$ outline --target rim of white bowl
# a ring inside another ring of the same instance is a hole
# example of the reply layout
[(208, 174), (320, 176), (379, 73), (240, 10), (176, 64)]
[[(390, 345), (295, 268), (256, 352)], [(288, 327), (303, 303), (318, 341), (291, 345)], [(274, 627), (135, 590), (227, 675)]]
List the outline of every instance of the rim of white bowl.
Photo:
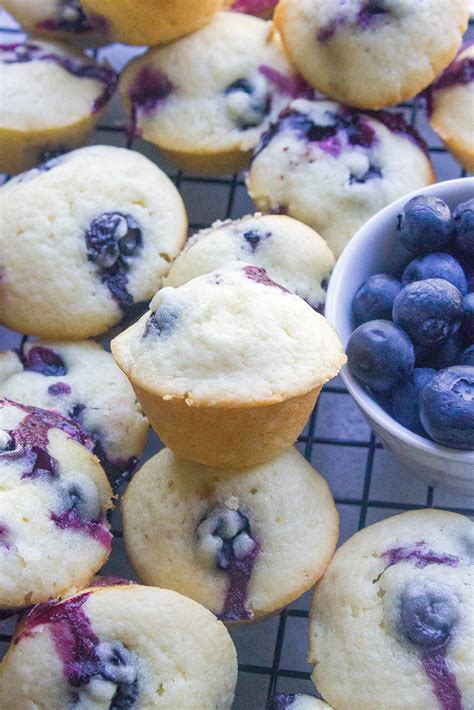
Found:
[[(407, 201), (413, 197), (420, 194), (433, 195), (445, 200), (448, 193), (455, 194), (461, 185), (466, 188), (466, 181), (472, 186), (474, 195), (474, 177), (465, 177), (440, 182), (413, 192), (399, 199), (382, 209), (372, 217), (359, 229), (343, 251), (337, 262), (329, 281), (325, 310), (325, 315), (333, 326), (338, 330), (338, 308), (337, 303), (340, 296), (341, 279), (347, 267), (358, 253), (361, 247), (370, 245), (378, 221), (393, 212), (396, 216)], [(369, 395), (353, 376), (345, 364), (340, 374), (349, 392), (361, 409), (383, 429), (395, 438), (407, 445), (425, 453), (429, 456), (474, 465), (474, 451), (451, 448), (443, 446), (412, 432), (400, 424), (373, 399)]]

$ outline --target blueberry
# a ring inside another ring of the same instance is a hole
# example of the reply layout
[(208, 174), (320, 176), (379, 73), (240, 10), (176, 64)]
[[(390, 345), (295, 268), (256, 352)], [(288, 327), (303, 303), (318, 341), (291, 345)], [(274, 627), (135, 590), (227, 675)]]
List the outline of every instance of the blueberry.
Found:
[(439, 586), (414, 580), (408, 583), (402, 592), (400, 600), (398, 630), (409, 641), (422, 648), (435, 648), (446, 644), (453, 632), (459, 619), (459, 614), (455, 600), (442, 591)]
[(474, 272), (473, 272), (467, 275), (467, 289), (469, 293), (474, 292)]
[(196, 531), (198, 542), (198, 552), (201, 558), (208, 564), (214, 565), (225, 571), (229, 571), (233, 559), (243, 559), (254, 551), (256, 544), (250, 534), (250, 524), (248, 519), (242, 512), (223, 506), (218, 506), (208, 512), (206, 516), (201, 522)]
[(434, 197), (420, 195), (414, 197), (406, 203), (399, 218), (398, 227), (400, 240), (407, 250), (415, 254), (424, 254), (444, 250), (448, 245), (454, 232), (454, 223), (449, 208), (444, 201)]
[(155, 312), (151, 314), (146, 323), (143, 337), (147, 337), (151, 335), (163, 338), (169, 337), (174, 332), (178, 318), (178, 312), (174, 307), (166, 303), (162, 303)]
[(123, 264), (128, 264), (127, 258), (136, 255), (142, 244), (141, 231), (136, 221), (131, 216), (118, 213), (104, 213), (92, 221), (86, 233), (86, 242), (89, 260), (97, 264), (99, 268), (106, 270), (114, 266), (122, 256)]
[(414, 343), (424, 347), (437, 344), (442, 342), (459, 329), (462, 316), (462, 297), (458, 289), (444, 279), (427, 279), (427, 280), (410, 283), (401, 290), (395, 299), (392, 313), (394, 322), (406, 331)]
[(101, 675), (104, 679), (112, 682), (117, 685), (117, 689), (111, 702), (110, 707), (111, 710), (127, 710), (132, 707), (138, 696), (138, 665), (136, 656), (131, 652), (118, 642), (100, 642), (96, 648), (97, 654), (102, 662)]
[(61, 357), (50, 348), (35, 346), (30, 349), (25, 357), (25, 370), (37, 372), (45, 376), (63, 376), (67, 374), (67, 369), (65, 364)]
[(456, 365), (461, 363), (462, 354), (464, 346), (464, 340), (459, 331), (458, 331), (438, 345), (424, 348), (420, 347), (416, 347), (416, 365), (420, 367), (426, 367), (433, 368), (437, 370)]
[(463, 294), (467, 293), (467, 284), (466, 277), (462, 268), (458, 261), (453, 257), (445, 253), (435, 252), (411, 261), (405, 269), (402, 275), (402, 283), (405, 285), (412, 282), (435, 278), (443, 279), (449, 282), (453, 285)]
[(267, 232), (267, 233), (260, 232), (259, 230), (253, 229), (254, 230), (249, 230), (243, 233), (242, 236), (245, 240), (249, 246), (251, 251), (254, 252), (256, 251), (261, 241), (270, 237), (271, 233)]
[(267, 706), (266, 710), (289, 710), (294, 704), (297, 700), (298, 696), (297, 694), (277, 694), (270, 700)]
[(474, 198), (458, 205), (454, 211), (453, 216), (456, 226), (455, 245), (461, 252), (468, 256), (474, 257)]
[(436, 374), (436, 370), (428, 368), (415, 368), (407, 380), (396, 387), (393, 392), (392, 405), (393, 416), (397, 421), (408, 429), (420, 435), (426, 435), (420, 420), (419, 413), (419, 396), (422, 390), (433, 378)]
[(63, 486), (61, 491), (64, 507), (68, 512), (73, 511), (82, 521), (92, 521), (100, 519), (101, 507), (98, 491), (95, 485), (92, 481), (88, 481), (81, 485), (76, 483)]
[(461, 358), (461, 364), (463, 365), (470, 366), (474, 367), (474, 344), (469, 346), (464, 350), (464, 351)]
[(262, 75), (257, 75), (251, 79), (244, 78), (238, 79), (232, 83), (225, 89), (226, 105), (227, 112), (231, 118), (242, 131), (260, 125), (268, 114), (271, 106), (271, 100), (266, 79)]
[(367, 280), (365, 280), (356, 293), (352, 303), (352, 311), (357, 323), (361, 323), (377, 319), (391, 320), (393, 304), (396, 296), (401, 289), (400, 281), (389, 274), (381, 273), (370, 276)]
[(413, 369), (415, 360), (415, 353), (413, 345), (407, 335), (403, 330), (387, 320), (373, 320), (359, 326), (352, 334), (347, 346), (348, 366), (353, 375), (364, 384), (376, 391), (386, 391), (409, 377)]
[(472, 292), (463, 297), (463, 316), (461, 326), (461, 331), (462, 333), (469, 343), (474, 343), (474, 292)]
[(11, 451), (15, 450), (15, 443), (12, 436), (5, 430), (0, 429), (0, 454)]
[(438, 372), (431, 382), (424, 388), (420, 395), (420, 419), (425, 429), (431, 438), (438, 443), (445, 446), (460, 449), (474, 449), (474, 368), (469, 366), (454, 366)]

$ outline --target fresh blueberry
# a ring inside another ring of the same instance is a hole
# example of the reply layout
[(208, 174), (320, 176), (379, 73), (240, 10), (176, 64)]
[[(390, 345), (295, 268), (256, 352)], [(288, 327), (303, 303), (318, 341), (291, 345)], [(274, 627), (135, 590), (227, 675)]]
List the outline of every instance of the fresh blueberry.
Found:
[(421, 648), (434, 648), (442, 646), (449, 640), (455, 628), (459, 618), (459, 614), (455, 600), (436, 585), (413, 580), (407, 584), (401, 595), (400, 601), (398, 630), (407, 640)]
[(433, 368), (437, 370), (456, 365), (461, 363), (462, 354), (464, 346), (464, 340), (459, 331), (458, 331), (441, 343), (430, 347), (416, 347), (416, 366)]
[(460, 449), (474, 449), (474, 368), (469, 366), (454, 366), (438, 372), (431, 382), (423, 389), (420, 395), (420, 419), (425, 429), (431, 438), (438, 443), (445, 446)]
[(360, 287), (353, 298), (352, 307), (352, 311), (357, 323), (361, 323), (377, 319), (391, 320), (393, 303), (397, 294), (401, 289), (400, 281), (389, 274), (381, 273), (370, 276)]
[(449, 208), (444, 201), (434, 197), (420, 195), (414, 197), (406, 203), (399, 218), (398, 227), (400, 240), (407, 250), (415, 254), (424, 254), (444, 250), (448, 245), (454, 232), (454, 224)]
[(171, 335), (174, 331), (179, 317), (176, 309), (169, 304), (163, 302), (155, 312), (151, 314), (146, 323), (143, 337), (147, 337), (151, 335), (165, 338)]
[(455, 247), (467, 256), (474, 257), (474, 197), (466, 202), (459, 204), (454, 211), (453, 216), (456, 226)]
[(46, 376), (53, 376), (55, 377), (67, 375), (67, 369), (65, 364), (61, 357), (50, 348), (35, 346), (30, 349), (25, 357), (25, 370), (36, 372)]
[(458, 261), (447, 253), (435, 252), (411, 261), (405, 269), (402, 275), (402, 283), (405, 285), (412, 282), (435, 278), (443, 279), (449, 282), (453, 285), (463, 294), (467, 293), (467, 284), (466, 277), (462, 268)]
[(474, 367), (474, 344), (469, 346), (464, 350), (464, 351), (461, 358), (461, 364), (464, 365)]
[(419, 413), (419, 396), (422, 390), (433, 378), (436, 374), (436, 370), (428, 368), (415, 368), (408, 379), (396, 387), (393, 392), (392, 405), (393, 416), (397, 421), (408, 429), (420, 435), (426, 435), (420, 420)]
[(473, 272), (468, 274), (467, 277), (467, 289), (469, 293), (470, 293), (474, 292), (474, 270)]
[(395, 323), (406, 331), (415, 344), (425, 347), (438, 344), (442, 342), (459, 329), (462, 317), (462, 296), (458, 289), (444, 279), (429, 279), (413, 282), (404, 287), (395, 298), (392, 315)]
[(415, 360), (415, 353), (413, 345), (406, 333), (388, 320), (373, 320), (359, 326), (352, 334), (347, 346), (348, 366), (353, 375), (364, 384), (376, 391), (387, 391), (409, 377), (413, 369)]
[(461, 331), (469, 343), (474, 343), (474, 292), (472, 292), (463, 297), (463, 316), (461, 326)]

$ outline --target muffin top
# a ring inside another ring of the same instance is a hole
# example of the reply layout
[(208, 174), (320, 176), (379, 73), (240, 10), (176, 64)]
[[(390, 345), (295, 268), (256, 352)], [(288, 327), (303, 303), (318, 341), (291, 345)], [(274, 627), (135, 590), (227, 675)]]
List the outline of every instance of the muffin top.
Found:
[(144, 708), (184, 708), (204, 710), (227, 710), (231, 707), (237, 675), (237, 662), (235, 648), (225, 627), (213, 614), (195, 602), (173, 591), (134, 585), (89, 588), (61, 601), (37, 606), (23, 619), (0, 671), (0, 707), (37, 707), (59, 710), (74, 707), (93, 710)]
[(23, 131), (47, 129), (57, 126), (68, 125), (102, 109), (115, 90), (117, 76), (112, 70), (100, 66), (88, 57), (64, 45), (31, 38), (26, 43), (0, 44), (0, 102), (2, 106), (1, 121), (2, 127)]
[(301, 299), (270, 280), (264, 269), (238, 262), (196, 278), (177, 288), (167, 287), (158, 292), (150, 305), (151, 311), (112, 342), (112, 352), (119, 365), (135, 384), (166, 399), (184, 399), (188, 404), (198, 406), (235, 406), (277, 403), (319, 387), (336, 375), (346, 359), (338, 335), (326, 320)]
[(0, 190), (0, 208), (2, 216), (0, 231), (0, 321), (14, 329), (39, 337), (77, 339), (98, 334), (120, 320), (122, 313), (134, 304), (152, 298), (185, 240), (186, 216), (182, 199), (171, 181), (156, 165), (139, 153), (115, 147), (96, 145), (67, 153), (9, 181)]
[(152, 49), (129, 65), (122, 76), (120, 90), (131, 109), (138, 133), (166, 149), (195, 152), (229, 150), (249, 150), (256, 144), (261, 133), (278, 114), (288, 101), (301, 93), (311, 96), (313, 92), (295, 73), (282, 50), (281, 43), (271, 24), (258, 18), (236, 13), (220, 12), (201, 30), (172, 44)]

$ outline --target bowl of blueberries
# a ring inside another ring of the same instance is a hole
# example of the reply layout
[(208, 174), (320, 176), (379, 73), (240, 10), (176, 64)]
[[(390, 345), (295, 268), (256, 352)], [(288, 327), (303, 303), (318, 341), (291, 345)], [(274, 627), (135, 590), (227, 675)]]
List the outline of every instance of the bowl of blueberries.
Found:
[(326, 316), (337, 329), (346, 348), (348, 362), (341, 374), (346, 386), (377, 435), (406, 467), (435, 485), (445, 485), (473, 493), (474, 489), (474, 178), (463, 178), (436, 184), (392, 203), (367, 222), (353, 238), (342, 254), (331, 277), (326, 302)]

